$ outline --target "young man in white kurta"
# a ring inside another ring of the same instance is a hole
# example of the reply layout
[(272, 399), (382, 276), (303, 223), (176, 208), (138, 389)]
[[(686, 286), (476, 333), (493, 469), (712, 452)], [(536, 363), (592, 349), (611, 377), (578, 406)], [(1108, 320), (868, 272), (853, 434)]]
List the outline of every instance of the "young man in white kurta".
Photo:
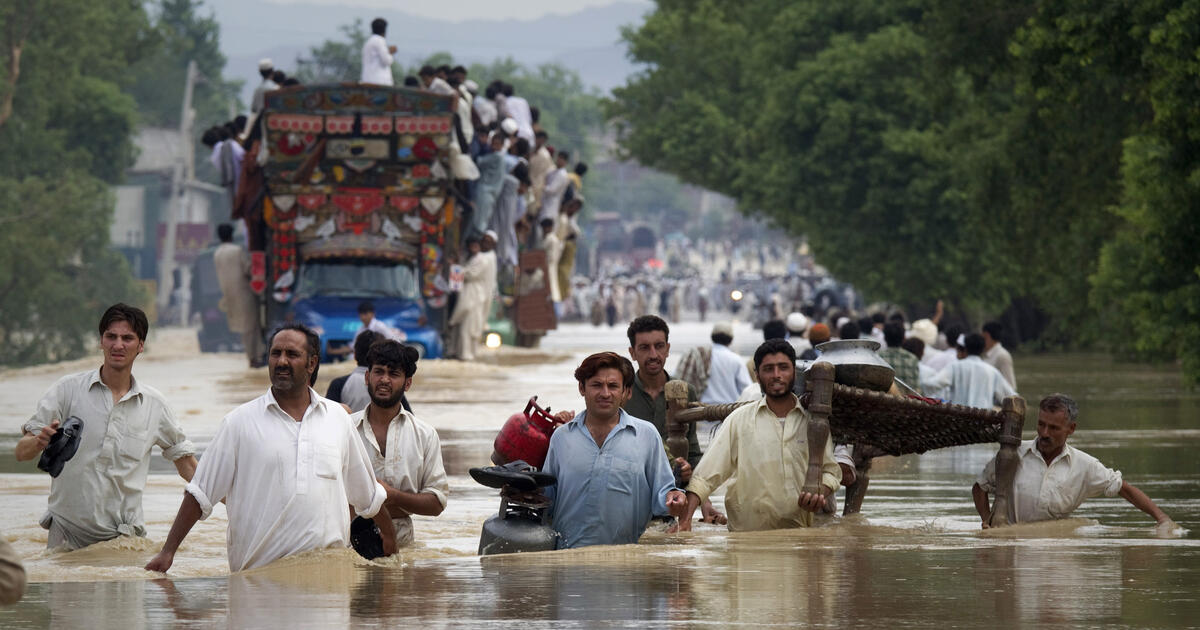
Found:
[[(401, 408), (391, 421), (388, 428), (385, 453), (381, 453), (379, 444), (366, 419), (367, 409), (351, 414), (351, 420), (366, 448), (377, 479), (391, 487), (404, 492), (430, 494), (436, 497), (443, 509), (447, 503), (449, 488), (442, 460), (439, 436), (434, 428)], [(411, 544), (414, 538), (412, 520), (410, 514), (389, 509), (396, 531), (397, 546)]]
[(354, 431), (348, 415), (341, 406), (310, 391), (311, 403), (299, 423), (281, 409), (270, 389), (267, 393), (236, 409), (224, 419), (214, 439), (201, 458), (196, 474), (185, 490), (201, 505), (201, 519), (207, 518), (215, 504), (225, 499), (229, 520), (227, 545), (231, 572), (262, 566), (282, 557), (308, 550), (348, 544), (350, 518), (346, 505), (352, 505), (358, 514), (370, 518), (378, 512), (386, 497), (386, 490), (376, 481), (367, 452)]
[[(810, 416), (793, 394), (795, 352), (786, 340), (774, 339), (766, 342), (756, 351), (755, 361), (760, 383), (766, 395), (760, 400), (737, 409), (726, 418), (692, 475), (687, 488), (689, 511), (683, 529), (689, 529), (691, 509), (705, 500), (726, 481), (732, 479), (725, 497), (730, 531), (763, 530), (811, 526), (813, 510), (802, 508), (805, 480), (809, 463), (808, 426)], [(834, 455), (832, 439), (827, 437), (821, 467), (821, 493), (825, 498), (835, 490), (843, 477)], [(778, 402), (790, 401), (790, 409), (781, 417), (768, 405), (772, 397)], [(822, 502), (812, 507), (820, 510)]]
[(438, 434), (433, 427), (419, 420), (403, 407), (404, 396), (412, 384), (419, 356), (415, 349), (390, 340), (384, 340), (373, 344), (363, 354), (363, 364), (367, 369), (364, 389), (369, 393), (369, 404), (351, 417), (358, 435), (368, 452), (377, 478), (383, 485), (387, 494), (386, 508), (392, 518), (397, 546), (410, 544), (414, 538), (411, 514), (438, 516), (446, 506), (449, 489), (443, 465)]

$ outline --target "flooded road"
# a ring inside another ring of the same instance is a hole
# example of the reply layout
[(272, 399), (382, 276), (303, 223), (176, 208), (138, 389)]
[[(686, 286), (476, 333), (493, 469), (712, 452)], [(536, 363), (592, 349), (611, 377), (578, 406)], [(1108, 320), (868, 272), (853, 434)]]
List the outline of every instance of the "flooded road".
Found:
[[(225, 555), (225, 513), (220, 506), (187, 537), (167, 580), (139, 569), (161, 545), (180, 501), (183, 483), (161, 457), (153, 463), (144, 505), (149, 540), (121, 539), (70, 553), (45, 553), (46, 532), (35, 523), (45, 509), (50, 477), (11, 456), (17, 433), (42, 393), (61, 375), (97, 366), (100, 359), (0, 373), (0, 531), (25, 558), (31, 584), (21, 604), (0, 610), (0, 628), (85, 627), (393, 627), (407, 621), (429, 626), (599, 627), (860, 625), (897, 627), (1031, 625), (1113, 625), (1133, 627), (1185, 627), (1200, 624), (1200, 464), (1200, 396), (1182, 389), (1177, 369), (1119, 365), (1103, 355), (1017, 356), (1016, 365), (1021, 394), (1032, 404), (1052, 390), (1073, 394), (1081, 404), (1080, 428), (1070, 442), (1120, 470), (1188, 531), (1175, 538), (1157, 539), (1151, 520), (1119, 498), (1089, 500), (1069, 520), (981, 533), (970, 497), (971, 482), (996, 449), (984, 444), (876, 461), (862, 516), (824, 521), (813, 529), (731, 534), (722, 528), (698, 524), (695, 533), (673, 535), (649, 530), (639, 545), (481, 558), (475, 556), (481, 524), (499, 507), (496, 493), (469, 480), (467, 468), (487, 464), (495, 431), (533, 395), (556, 410), (582, 407), (571, 373), (583, 356), (596, 350), (625, 350), (623, 330), (569, 324), (546, 338), (540, 350), (501, 349), (476, 365), (444, 360), (420, 362), (410, 399), (417, 415), (438, 428), (451, 489), (447, 510), (438, 518), (414, 517), (416, 544), (381, 562), (367, 563), (348, 550), (325, 550), (285, 559), (262, 569), (229, 576)], [(191, 331), (167, 330), (151, 336), (134, 375), (164, 392), (192, 440), (206, 446), (225, 412), (267, 390), (266, 372), (247, 370), (239, 354), (198, 355)], [(709, 325), (686, 323), (673, 326), (671, 366), (687, 349), (707, 341)], [(762, 336), (739, 324), (733, 349), (748, 357)], [(317, 390), (352, 366), (323, 365)]]

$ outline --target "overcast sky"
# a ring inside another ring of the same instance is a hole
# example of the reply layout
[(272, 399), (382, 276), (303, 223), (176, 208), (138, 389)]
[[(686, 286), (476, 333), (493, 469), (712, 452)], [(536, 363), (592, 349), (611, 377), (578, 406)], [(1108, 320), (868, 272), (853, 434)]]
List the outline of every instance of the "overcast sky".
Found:
[[(383, 10), (391, 10), (429, 18), (456, 21), (470, 19), (509, 19), (532, 20), (548, 14), (570, 14), (586, 8), (613, 4), (622, 0), (405, 0), (401, 3), (394, 0), (266, 0), (271, 3), (285, 5), (309, 4), (356, 7), (377, 7)], [(650, 0), (623, 0), (627, 2), (638, 2), (650, 5)]]

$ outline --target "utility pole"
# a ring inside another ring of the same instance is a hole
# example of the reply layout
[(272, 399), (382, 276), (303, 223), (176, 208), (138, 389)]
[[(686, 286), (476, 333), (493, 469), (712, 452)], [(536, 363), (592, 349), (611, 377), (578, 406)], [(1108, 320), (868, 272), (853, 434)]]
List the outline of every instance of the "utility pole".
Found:
[[(184, 208), (183, 203), (184, 182), (191, 172), (193, 159), (192, 134), (193, 116), (192, 112), (193, 86), (197, 76), (197, 69), (194, 61), (189, 61), (186, 75), (184, 96), (181, 110), (180, 125), (180, 153), (176, 158), (173, 168), (170, 191), (170, 199), (167, 209), (165, 237), (159, 267), (159, 282), (157, 300), (159, 312), (163, 312), (169, 306), (173, 285), (176, 252), (177, 226)], [(180, 312), (181, 323), (187, 324), (187, 313)]]

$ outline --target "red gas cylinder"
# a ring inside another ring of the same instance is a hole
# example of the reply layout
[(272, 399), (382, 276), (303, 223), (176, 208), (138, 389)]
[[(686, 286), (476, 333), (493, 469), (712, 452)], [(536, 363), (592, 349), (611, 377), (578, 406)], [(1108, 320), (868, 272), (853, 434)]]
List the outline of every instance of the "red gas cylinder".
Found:
[(548, 449), (551, 434), (558, 424), (548, 412), (536, 404), (537, 397), (533, 396), (529, 401), (523, 413), (513, 414), (504, 424), (494, 441), (494, 450), (490, 459), (497, 465), (503, 465), (514, 460), (523, 460), (530, 465), (540, 469), (544, 464)]

